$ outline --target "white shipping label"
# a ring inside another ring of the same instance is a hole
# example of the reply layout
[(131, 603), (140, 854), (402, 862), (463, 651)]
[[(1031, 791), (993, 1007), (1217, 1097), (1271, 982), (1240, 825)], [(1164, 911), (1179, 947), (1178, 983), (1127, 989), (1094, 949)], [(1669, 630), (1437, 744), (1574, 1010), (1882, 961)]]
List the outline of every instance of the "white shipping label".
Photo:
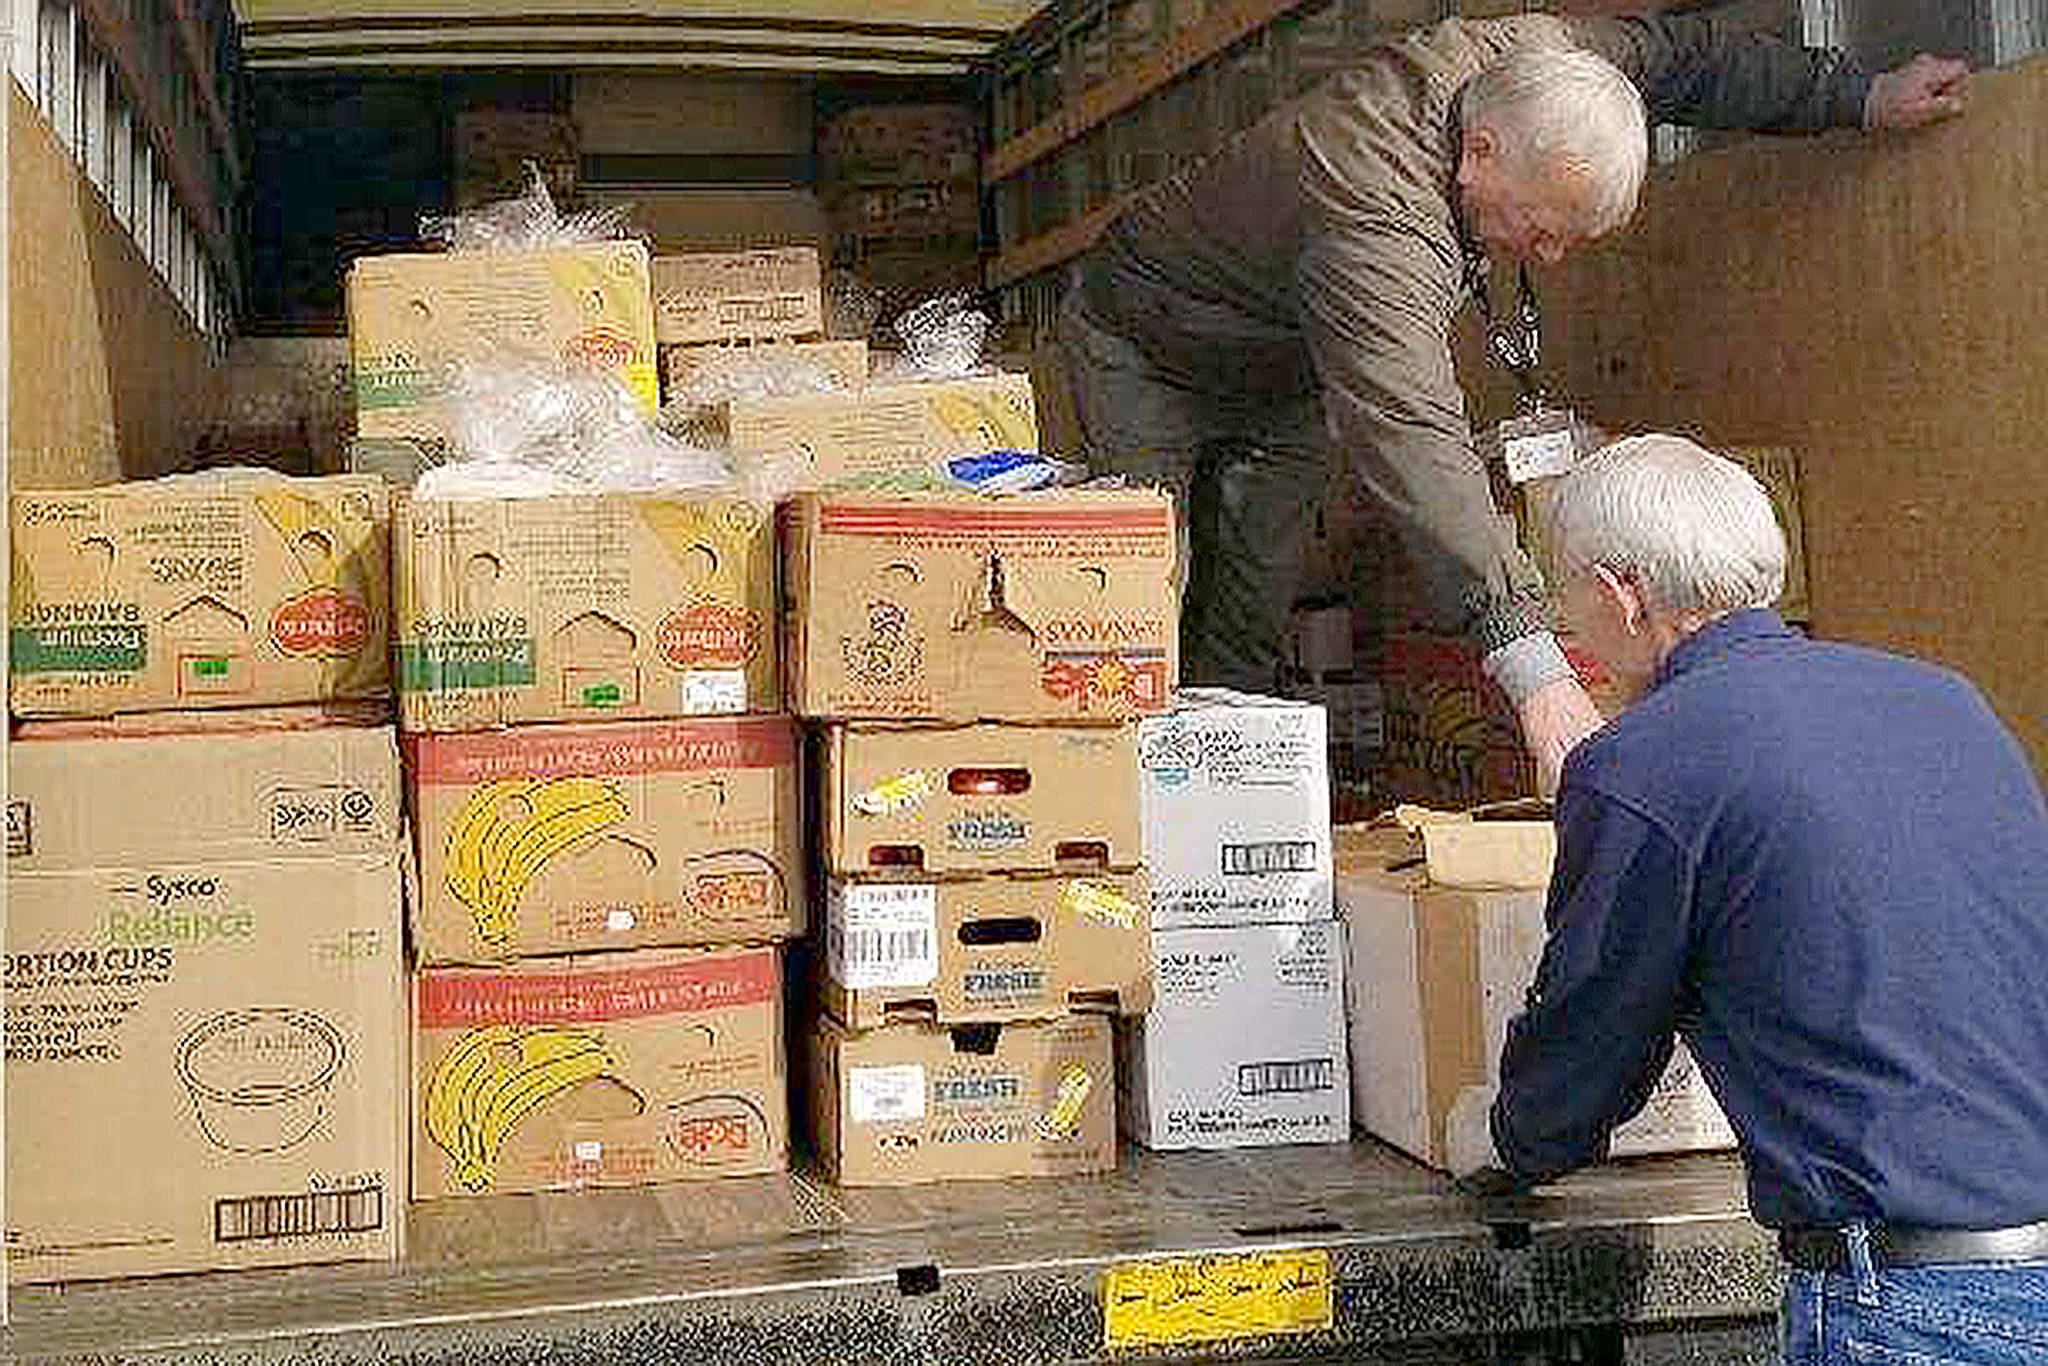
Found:
[(919, 1064), (851, 1068), (848, 1074), (848, 1106), (852, 1121), (858, 1125), (922, 1120), (925, 1116), (926, 1070)]
[(744, 713), (747, 709), (746, 679), (744, 671), (739, 669), (687, 670), (682, 679), (683, 708), (687, 715), (734, 714)]
[(848, 989), (920, 987), (934, 983), (938, 970), (937, 935), (937, 887), (926, 884), (848, 884), (835, 886), (828, 907), (827, 950), (831, 978)]

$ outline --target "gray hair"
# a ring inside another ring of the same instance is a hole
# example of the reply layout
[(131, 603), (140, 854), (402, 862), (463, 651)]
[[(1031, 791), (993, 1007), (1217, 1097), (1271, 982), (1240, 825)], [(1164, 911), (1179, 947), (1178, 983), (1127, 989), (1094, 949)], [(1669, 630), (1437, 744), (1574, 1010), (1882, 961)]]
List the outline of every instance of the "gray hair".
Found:
[(1616, 441), (1587, 457), (1559, 481), (1552, 507), (1552, 540), (1560, 573), (1601, 566), (1633, 581), (1665, 612), (1708, 615), (1775, 604), (1783, 590), (1787, 553), (1785, 537), (1763, 486), (1743, 467), (1682, 437), (1651, 434)]
[(1483, 123), (1500, 135), (1519, 174), (1530, 182), (1563, 177), (1575, 181), (1586, 234), (1595, 238), (1623, 226), (1634, 212), (1646, 170), (1648, 151), (1647, 117), (1641, 94), (1624, 73), (1595, 52), (1528, 42), (1509, 50), (1468, 80), (1459, 93), (1459, 117), (1466, 131)]

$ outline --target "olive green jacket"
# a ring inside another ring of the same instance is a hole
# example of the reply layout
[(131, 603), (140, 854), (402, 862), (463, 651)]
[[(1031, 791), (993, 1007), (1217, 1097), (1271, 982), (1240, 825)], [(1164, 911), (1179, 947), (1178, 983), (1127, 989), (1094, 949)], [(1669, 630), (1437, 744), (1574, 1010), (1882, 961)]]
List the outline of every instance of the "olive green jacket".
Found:
[(1641, 88), (1652, 122), (1794, 131), (1860, 124), (1869, 77), (1838, 54), (1730, 31), (1706, 14), (1620, 19), (1565, 19), (1544, 15), (1444, 22), (1384, 45), (1257, 123), (1200, 165), (1153, 187), (1108, 230), (1084, 266), (1083, 303), (1093, 322), (1134, 342), (1162, 372), (1202, 394), (1318, 392), (1334, 458), (1348, 461), (1362, 488), (1395, 511), (1425, 550), (1474, 643), (1489, 652), (1544, 627), (1541, 582), (1493, 505), (1452, 365), (1452, 332), (1473, 251), (1456, 218), (1457, 93), (1468, 78), (1515, 43), (1576, 44), (1609, 58)]

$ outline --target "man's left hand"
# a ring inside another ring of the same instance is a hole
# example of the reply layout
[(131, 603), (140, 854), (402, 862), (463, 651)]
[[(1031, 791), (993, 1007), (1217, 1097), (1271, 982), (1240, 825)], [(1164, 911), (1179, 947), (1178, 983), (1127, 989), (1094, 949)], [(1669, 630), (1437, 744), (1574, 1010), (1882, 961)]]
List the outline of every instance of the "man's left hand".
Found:
[(1959, 60), (1935, 57), (1924, 52), (1896, 69), (1874, 76), (1866, 98), (1864, 120), (1867, 128), (1915, 128), (1960, 114), (1967, 105), (1968, 64)]

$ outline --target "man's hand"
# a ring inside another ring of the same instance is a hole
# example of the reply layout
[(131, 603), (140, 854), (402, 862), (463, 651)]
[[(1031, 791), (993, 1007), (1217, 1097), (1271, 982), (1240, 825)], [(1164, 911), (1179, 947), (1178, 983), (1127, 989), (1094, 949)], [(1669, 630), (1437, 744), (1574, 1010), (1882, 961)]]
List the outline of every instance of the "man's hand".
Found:
[(1961, 113), (1967, 105), (1968, 64), (1959, 60), (1940, 58), (1922, 53), (1896, 69), (1874, 76), (1866, 98), (1864, 120), (1865, 128), (1917, 128)]
[(1556, 795), (1566, 757), (1577, 744), (1606, 723), (1578, 680), (1566, 678), (1546, 685), (1529, 696), (1519, 708), (1519, 719), (1526, 744), (1536, 763), (1539, 793), (1546, 798)]

